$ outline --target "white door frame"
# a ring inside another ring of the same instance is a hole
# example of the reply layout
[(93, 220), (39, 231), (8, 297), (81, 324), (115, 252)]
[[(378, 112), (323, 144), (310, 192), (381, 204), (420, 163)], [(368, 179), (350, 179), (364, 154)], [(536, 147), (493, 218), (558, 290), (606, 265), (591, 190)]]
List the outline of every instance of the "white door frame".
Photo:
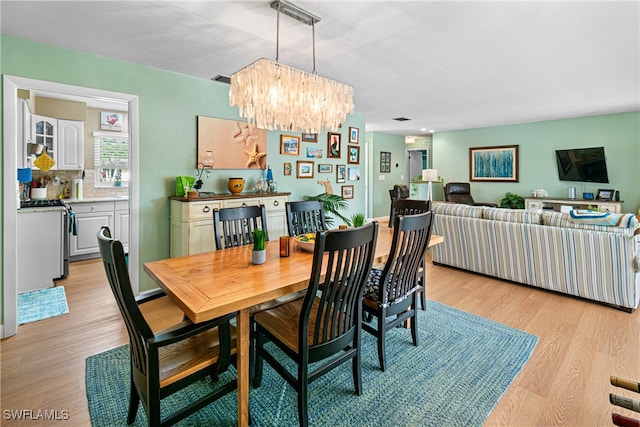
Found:
[(136, 95), (63, 84), (8, 75), (3, 75), (3, 107), (4, 111), (3, 124), (3, 200), (3, 318), (0, 327), (0, 339), (17, 334), (17, 259), (16, 255), (17, 241), (17, 208), (16, 187), (18, 134), (17, 111), (17, 88), (53, 92), (128, 103), (130, 154), (130, 174), (129, 197), (130, 221), (130, 241), (129, 245), (130, 271), (134, 293), (138, 294), (139, 274), (138, 266), (139, 260), (139, 136), (138, 108), (139, 101)]

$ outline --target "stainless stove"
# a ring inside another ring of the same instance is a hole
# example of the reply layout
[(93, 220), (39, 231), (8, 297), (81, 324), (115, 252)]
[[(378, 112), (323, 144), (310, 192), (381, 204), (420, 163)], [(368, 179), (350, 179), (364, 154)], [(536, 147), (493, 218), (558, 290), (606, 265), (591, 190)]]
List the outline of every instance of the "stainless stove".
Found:
[(34, 199), (30, 200), (22, 200), (20, 203), (20, 208), (26, 208), (49, 207), (54, 207), (58, 206), (62, 207), (66, 207), (66, 204), (61, 199), (45, 200), (37, 200)]

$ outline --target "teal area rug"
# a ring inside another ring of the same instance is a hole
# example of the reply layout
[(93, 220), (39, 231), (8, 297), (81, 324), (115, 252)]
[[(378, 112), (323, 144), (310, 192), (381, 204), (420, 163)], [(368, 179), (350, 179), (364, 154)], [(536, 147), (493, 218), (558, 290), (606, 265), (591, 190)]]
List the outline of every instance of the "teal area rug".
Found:
[(49, 288), (41, 289), (18, 294), (18, 324), (24, 324), (69, 313), (69, 311), (64, 286), (58, 286)]
[[(350, 363), (344, 364), (311, 384), (309, 392), (309, 424), (316, 426), (481, 426), (531, 355), (538, 340), (536, 336), (428, 300), (427, 311), (421, 311), (419, 319), (420, 347), (413, 347), (409, 330), (392, 330), (387, 335), (387, 355), (388, 371), (379, 371), (375, 337), (363, 333), (363, 395), (354, 395)], [(93, 426), (125, 426), (129, 392), (129, 360), (128, 345), (86, 358), (86, 384), (90, 415)], [(293, 389), (265, 362), (262, 387), (250, 390), (250, 403), (253, 426), (297, 426), (297, 402)], [(232, 393), (181, 422), (179, 426), (237, 426), (237, 394)], [(170, 408), (180, 402), (190, 401), (213, 385), (208, 379), (163, 400), (163, 408)], [(140, 407), (134, 426), (146, 426), (146, 416)], [(229, 379), (230, 372), (220, 379)]]

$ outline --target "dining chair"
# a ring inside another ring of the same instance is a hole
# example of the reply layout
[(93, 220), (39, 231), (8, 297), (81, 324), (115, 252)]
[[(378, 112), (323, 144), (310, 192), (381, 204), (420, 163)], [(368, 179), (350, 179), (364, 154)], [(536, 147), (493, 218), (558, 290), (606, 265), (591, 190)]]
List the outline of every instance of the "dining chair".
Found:
[(315, 200), (310, 200), (306, 201), (300, 201), (286, 202), (285, 206), (288, 230), (288, 234), (292, 237), (307, 233), (321, 231), (327, 229), (322, 202)]
[[(340, 364), (351, 360), (355, 393), (360, 396), (362, 389), (361, 348), (362, 303), (363, 292), (369, 276), (375, 250), (378, 228), (378, 223), (374, 222), (357, 228), (317, 232), (308, 290), (304, 298), (255, 315), (257, 339), (256, 346), (256, 362), (253, 385), (259, 388), (262, 378), (264, 359), (297, 391), (298, 417), (300, 426), (308, 426), (308, 387), (310, 383)], [(290, 373), (265, 344), (265, 340), (273, 341), (297, 366), (297, 374)], [(320, 363), (310, 371), (310, 364)]]
[(266, 242), (268, 239), (267, 223), (265, 206), (261, 204), (258, 206), (246, 206), (216, 209), (213, 210), (213, 223), (215, 244), (217, 250), (231, 247), (247, 245), (253, 243), (253, 231), (259, 227), (265, 232)]
[(364, 292), (363, 305), (364, 312), (371, 315), (377, 319), (375, 327), (366, 322), (362, 324), (362, 328), (366, 331), (377, 337), (378, 358), (382, 371), (386, 370), (385, 349), (385, 333), (411, 318), (411, 332), (414, 346), (418, 346), (419, 342), (417, 323), (417, 292), (422, 288), (418, 282), (418, 271), (424, 259), (431, 233), (432, 211), (420, 214), (396, 216), (394, 224), (393, 239), (389, 255), (383, 270), (372, 269)]
[(112, 239), (109, 227), (103, 227), (98, 232), (98, 244), (107, 278), (126, 326), (129, 337), (130, 355), (130, 394), (127, 423), (131, 424), (135, 421), (140, 401), (146, 412), (149, 426), (166, 426), (174, 424), (236, 389), (236, 379), (219, 384), (212, 392), (190, 403), (161, 420), (161, 400), (208, 375), (216, 383), (220, 382), (218, 375), (226, 371), (235, 356), (236, 351), (235, 338), (235, 328), (229, 324), (235, 313), (227, 315), (205, 322), (194, 324), (187, 320), (164, 330), (154, 333), (142, 314), (139, 305), (164, 295), (162, 292), (155, 292), (149, 297), (135, 299), (132, 289), (122, 244), (119, 240)]
[(390, 208), (389, 221), (388, 226), (391, 227), (394, 223), (395, 216), (396, 214), (394, 206), (394, 201), (404, 199), (409, 197), (409, 188), (405, 185), (400, 184), (396, 184), (389, 192), (391, 201)]
[[(429, 200), (411, 199), (399, 199), (394, 202), (394, 207), (397, 215), (413, 215), (431, 211), (431, 203)], [(421, 296), (421, 305), (423, 310), (426, 310), (426, 290), (425, 269), (424, 258), (418, 272), (418, 282), (423, 289), (418, 292)]]

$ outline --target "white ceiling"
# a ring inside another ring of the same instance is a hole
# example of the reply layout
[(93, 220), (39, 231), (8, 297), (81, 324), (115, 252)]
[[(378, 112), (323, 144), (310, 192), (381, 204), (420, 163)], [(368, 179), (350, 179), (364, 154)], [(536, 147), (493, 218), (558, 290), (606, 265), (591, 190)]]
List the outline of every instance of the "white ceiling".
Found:
[[(322, 19), (315, 27), (317, 74), (354, 85), (356, 110), (365, 114), (367, 130), (406, 135), (424, 135), (423, 129), (441, 131), (640, 110), (640, 1), (490, 1), (293, 1)], [(276, 59), (276, 11), (269, 7), (270, 1), (74, 1), (0, 1), (1, 31), (5, 34), (208, 79), (218, 75), (228, 75), (261, 57)], [(283, 15), (280, 20), (280, 62), (308, 71), (312, 70), (311, 27)], [(412, 119), (404, 122), (393, 121), (398, 116)]]

